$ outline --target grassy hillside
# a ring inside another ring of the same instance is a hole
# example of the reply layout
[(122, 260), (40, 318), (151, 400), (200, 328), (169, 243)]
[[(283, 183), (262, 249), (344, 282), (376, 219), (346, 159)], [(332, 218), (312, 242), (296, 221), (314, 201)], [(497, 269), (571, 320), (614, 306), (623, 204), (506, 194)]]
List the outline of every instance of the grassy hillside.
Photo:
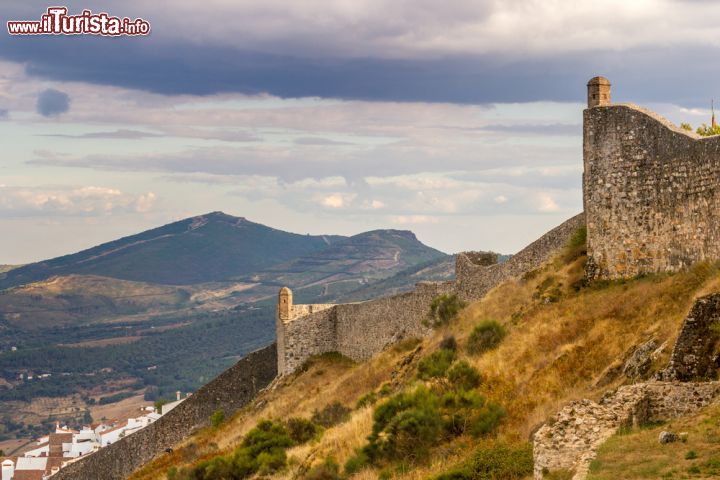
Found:
[(283, 262), (324, 249), (342, 237), (332, 236), (313, 236), (288, 233), (219, 212), (190, 218), (101, 245), (78, 253), (23, 266), (8, 271), (0, 281), (0, 289), (43, 280), (53, 276), (74, 274), (97, 275), (127, 280), (176, 285), (228, 280), (264, 269), (272, 265)]
[(0, 264), (0, 275), (5, 274), (5, 273), (19, 267), (16, 265), (6, 265)]
[[(568, 401), (583, 398), (598, 399), (605, 391), (626, 381), (619, 368), (635, 347), (653, 337), (661, 343), (674, 338), (695, 297), (720, 289), (720, 275), (716, 265), (701, 264), (681, 274), (648, 276), (627, 281), (585, 283), (583, 246), (576, 242), (545, 267), (494, 289), (482, 300), (464, 309), (458, 317), (426, 339), (399, 344), (365, 363), (356, 364), (329, 354), (309, 362), (304, 370), (284, 379), (250, 406), (219, 426), (205, 429), (183, 443), (172, 455), (165, 455), (134, 475), (133, 480), (204, 478), (236, 478), (219, 476), (192, 477), (209, 468), (257, 468), (274, 478), (376, 478), (425, 479), (448, 473), (445, 479), (496, 478), (530, 478), (528, 436)], [(264, 419), (275, 420), (271, 430), (278, 435), (289, 417), (315, 418), (315, 424), (338, 410), (337, 402), (349, 410), (337, 424), (330, 423), (308, 441), (300, 438), (255, 458), (248, 448), (267, 425), (258, 423)], [(670, 353), (668, 348), (655, 362), (650, 372), (664, 366)], [(479, 385), (474, 380), (473, 370), (481, 375)], [(443, 366), (452, 363), (454, 367), (443, 373)]]
[[(597, 457), (591, 464), (589, 480), (613, 480), (619, 478), (630, 480), (651, 479), (680, 479), (684, 478), (707, 479), (720, 477), (720, 406), (714, 404), (693, 415), (676, 419), (666, 423), (622, 431), (607, 441), (600, 449)], [(684, 439), (674, 443), (660, 444), (658, 440), (659, 433), (666, 430), (686, 434)]]
[(178, 287), (127, 281), (91, 275), (71, 275), (63, 277), (53, 277), (47, 280), (7, 290), (0, 291), (0, 318), (12, 326), (25, 330), (39, 329), (81, 323), (93, 323), (107, 318), (179, 308), (189, 302), (192, 290)]
[(328, 295), (323, 301), (332, 302), (342, 301), (347, 302), (360, 301), (411, 291), (418, 282), (427, 281), (443, 281), (455, 279), (455, 257), (448, 255), (407, 268), (387, 278), (367, 284), (346, 293)]
[(412, 232), (395, 230), (377, 230), (363, 233), (338, 241), (321, 251), (295, 259), (289, 262), (276, 265), (258, 275), (261, 282), (275, 286), (286, 285), (296, 289), (301, 288), (305, 289), (305, 297), (309, 296), (312, 288), (319, 296), (337, 295), (348, 290), (354, 290), (359, 286), (389, 277), (410, 267), (436, 260), (449, 258), (449, 256), (419, 242)]

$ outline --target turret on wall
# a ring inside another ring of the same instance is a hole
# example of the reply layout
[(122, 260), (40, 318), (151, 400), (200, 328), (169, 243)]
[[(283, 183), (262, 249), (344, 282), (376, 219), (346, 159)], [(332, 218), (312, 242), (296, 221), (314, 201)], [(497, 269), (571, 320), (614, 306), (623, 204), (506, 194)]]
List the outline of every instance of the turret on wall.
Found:
[(588, 108), (592, 108), (596, 106), (601, 106), (610, 105), (611, 101), (611, 83), (607, 78), (600, 76), (595, 76), (587, 84), (587, 96)]

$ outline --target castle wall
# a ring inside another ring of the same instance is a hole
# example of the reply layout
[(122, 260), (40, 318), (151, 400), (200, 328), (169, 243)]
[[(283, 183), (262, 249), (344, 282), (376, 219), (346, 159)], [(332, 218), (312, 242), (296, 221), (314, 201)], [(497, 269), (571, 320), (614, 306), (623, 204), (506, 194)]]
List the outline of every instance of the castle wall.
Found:
[(134, 471), (188, 436), (195, 430), (208, 425), (211, 415), (220, 408), (229, 416), (252, 400), (259, 390), (267, 386), (277, 375), (276, 364), (277, 347), (273, 344), (262, 349), (249, 354), (152, 424), (80, 460), (65, 467), (53, 476), (53, 480), (118, 480), (125, 479)]
[(278, 372), (282, 374), (294, 371), (298, 368), (309, 358), (314, 355), (338, 350), (336, 340), (336, 316), (335, 305), (323, 305), (324, 308), (303, 308), (311, 305), (293, 305), (294, 314), (291, 320), (287, 321), (278, 320), (277, 327), (278, 337), (278, 347), (282, 344), (283, 348), (278, 350)]
[(366, 360), (390, 345), (407, 338), (421, 338), (431, 331), (426, 325), (430, 309), (430, 305), (435, 297), (443, 293), (452, 293), (454, 282), (419, 283), (414, 291), (393, 296), (359, 303), (342, 304), (335, 307), (337, 323), (337, 351), (356, 361)]
[(588, 275), (592, 278), (628, 278), (642, 273), (676, 271), (698, 261), (720, 259), (720, 196), (720, 136), (703, 138), (680, 129), (653, 113), (632, 105), (609, 105), (584, 110), (584, 174), (583, 179), (585, 212), (587, 217), (589, 266)]
[(336, 351), (356, 361), (367, 360), (390, 345), (407, 338), (420, 338), (430, 333), (431, 329), (426, 325), (432, 301), (440, 294), (456, 294), (466, 301), (479, 300), (493, 288), (504, 281), (539, 267), (567, 243), (570, 237), (584, 225), (584, 216), (580, 213), (549, 232), (504, 263), (487, 265), (490, 261), (489, 256), (476, 252), (458, 255), (456, 267), (456, 281), (419, 283), (412, 292), (356, 303), (333, 305), (292, 305), (291, 321), (277, 319), (278, 344), (279, 348), (278, 369), (280, 374), (290, 373), (298, 368), (311, 356), (325, 352)]
[(550, 258), (552, 254), (564, 247), (575, 232), (585, 224), (585, 217), (582, 213), (573, 217), (557, 227), (551, 230), (510, 258), (507, 262), (486, 266), (477, 264), (467, 254), (461, 253), (456, 256), (456, 291), (459, 296), (468, 302), (480, 299), (494, 287), (509, 279), (538, 268)]

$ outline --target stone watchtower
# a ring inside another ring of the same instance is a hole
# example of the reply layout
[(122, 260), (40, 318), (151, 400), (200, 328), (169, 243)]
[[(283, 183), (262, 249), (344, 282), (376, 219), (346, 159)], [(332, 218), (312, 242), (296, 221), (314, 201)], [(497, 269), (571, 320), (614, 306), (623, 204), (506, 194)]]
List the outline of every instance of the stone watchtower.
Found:
[(611, 83), (607, 78), (600, 76), (595, 76), (587, 84), (587, 94), (588, 108), (593, 108), (591, 107), (609, 105), (611, 102)]
[(278, 306), (278, 310), (277, 314), (279, 319), (287, 321), (291, 319), (291, 317), (293, 306), (293, 300), (292, 291), (286, 287), (282, 287), (279, 292)]

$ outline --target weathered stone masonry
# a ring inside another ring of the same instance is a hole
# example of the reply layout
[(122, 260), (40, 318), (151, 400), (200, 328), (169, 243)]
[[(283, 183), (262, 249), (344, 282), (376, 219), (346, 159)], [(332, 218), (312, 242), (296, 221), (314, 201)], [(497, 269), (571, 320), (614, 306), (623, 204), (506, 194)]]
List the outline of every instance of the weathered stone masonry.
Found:
[(456, 281), (419, 283), (414, 291), (389, 297), (364, 302), (334, 305), (292, 305), (292, 294), (289, 289), (283, 288), (279, 295), (276, 327), (278, 348), (278, 373), (283, 374), (290, 373), (302, 365), (310, 356), (332, 351), (336, 351), (356, 361), (366, 360), (390, 345), (405, 338), (425, 336), (431, 331), (425, 324), (432, 300), (440, 294), (454, 293), (466, 301), (478, 300), (494, 287), (508, 279), (540, 266), (549, 259), (551, 255), (566, 244), (568, 240), (584, 223), (584, 216), (580, 214), (565, 222), (528, 246), (505, 263), (497, 264), (497, 257), (483, 252), (468, 252), (458, 254), (456, 262)]
[(127, 478), (134, 471), (151, 460), (157, 455), (174, 446), (197, 429), (208, 425), (210, 417), (216, 410), (223, 409), (226, 415), (230, 415), (251, 401), (261, 389), (267, 386), (277, 375), (276, 346), (273, 344), (246, 356), (154, 423), (64, 468), (52, 477), (55, 480), (119, 480)]
[(589, 108), (584, 111), (584, 174), (583, 179), (584, 201), (588, 232), (589, 276), (595, 278), (627, 278), (643, 273), (677, 271), (699, 261), (720, 259), (720, 136), (702, 137), (677, 127), (656, 114), (631, 104), (609, 105), (609, 81), (607, 87), (607, 102), (594, 105), (589, 98)]
[(615, 433), (622, 426), (636, 426), (644, 423), (667, 420), (690, 413), (717, 401), (720, 396), (720, 381), (701, 381), (717, 378), (718, 367), (714, 360), (717, 356), (718, 336), (710, 327), (720, 324), (720, 294), (712, 294), (698, 299), (685, 319), (680, 333), (675, 343), (669, 364), (657, 377), (655, 381), (623, 386), (613, 393), (608, 394), (598, 403), (588, 400), (575, 401), (564, 408), (554, 417), (553, 421), (540, 428), (533, 437), (535, 466), (535, 479), (543, 479), (543, 472), (563, 469), (575, 471), (574, 480), (583, 480), (587, 475), (590, 463), (595, 457), (598, 447)]

